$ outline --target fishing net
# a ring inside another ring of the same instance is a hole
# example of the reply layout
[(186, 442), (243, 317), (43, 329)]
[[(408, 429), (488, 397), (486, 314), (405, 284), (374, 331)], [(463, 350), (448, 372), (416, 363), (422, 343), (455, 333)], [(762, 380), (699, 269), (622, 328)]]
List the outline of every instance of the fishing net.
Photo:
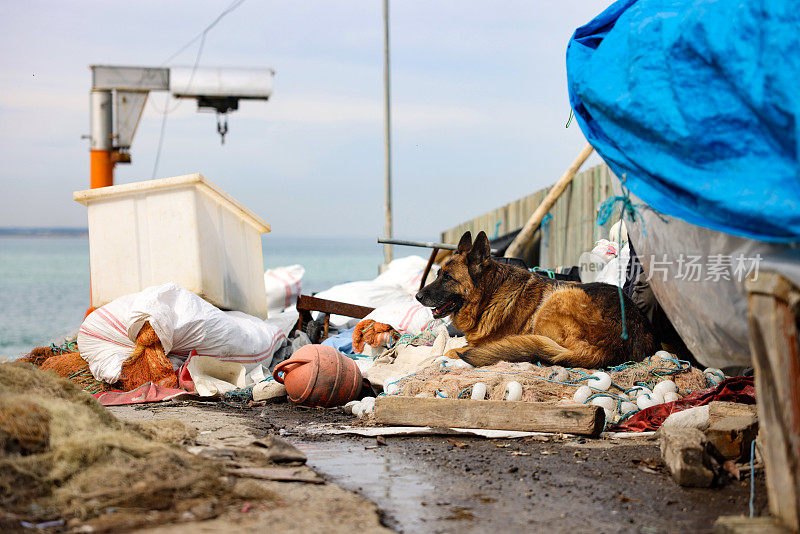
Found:
[[(506, 384), (511, 381), (519, 382), (523, 389), (522, 400), (532, 402), (559, 402), (566, 399), (571, 401), (576, 388), (582, 385), (592, 386), (591, 369), (536, 365), (529, 363), (517, 363), (501, 362), (495, 365), (471, 369), (453, 369), (440, 365), (427, 367), (398, 381), (401, 396), (439, 396), (468, 398), (472, 387), (477, 381), (487, 384), (487, 399), (500, 400), (504, 398)], [(609, 393), (618, 393), (628, 390), (636, 385), (645, 385), (651, 388), (659, 381), (668, 378), (675, 382), (681, 395), (707, 388), (706, 378), (701, 371), (679, 360), (662, 358), (654, 356), (644, 362), (627, 364), (606, 370), (611, 377), (612, 383)]]
[(95, 379), (90, 370), (87, 362), (82, 358), (78, 352), (68, 352), (52, 356), (46, 360), (40, 365), (40, 369), (44, 371), (51, 370), (63, 378), (69, 379), (77, 384), (84, 390), (90, 393), (100, 393), (117, 389), (113, 386), (104, 382)]
[(134, 351), (122, 364), (122, 370), (119, 382), (123, 391), (130, 391), (147, 382), (151, 382), (164, 387), (178, 388), (177, 376), (170, 361), (166, 356), (161, 343), (156, 333), (149, 323), (145, 323), (137, 336)]
[(178, 387), (177, 376), (170, 361), (165, 354), (159, 338), (149, 323), (145, 323), (137, 336), (133, 353), (123, 362), (120, 380), (114, 384), (108, 384), (95, 378), (91, 372), (88, 363), (80, 356), (75, 342), (66, 343), (63, 347), (52, 344), (48, 347), (38, 347), (18, 360), (34, 364), (44, 370), (52, 370), (61, 377), (71, 380), (90, 393), (100, 393), (113, 390), (130, 391), (150, 381), (164, 387)]
[(27, 362), (39, 367), (48, 359), (61, 352), (59, 351), (55, 353), (52, 347), (45, 347), (43, 346), (34, 348), (30, 353), (24, 356), (20, 357), (18, 361)]
[(0, 364), (0, 515), (0, 529), (19, 525), (19, 520), (40, 521), (58, 518), (87, 520), (100, 515), (125, 515), (126, 519), (108, 522), (108, 528), (132, 527), (130, 523), (161, 522), (179, 519), (181, 513), (200, 500), (211, 501), (211, 509), (221, 510), (221, 506), (245, 499), (274, 498), (267, 489), (256, 484), (245, 488), (230, 477), (225, 477), (224, 465), (187, 453), (179, 444), (191, 439), (195, 432), (176, 421), (141, 424), (130, 424), (119, 421), (76, 384), (41, 371), (26, 363)]

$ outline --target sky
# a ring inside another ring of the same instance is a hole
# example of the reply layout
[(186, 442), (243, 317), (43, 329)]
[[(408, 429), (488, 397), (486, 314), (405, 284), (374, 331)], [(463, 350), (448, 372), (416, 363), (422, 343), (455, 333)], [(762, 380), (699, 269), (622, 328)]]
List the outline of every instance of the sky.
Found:
[[(131, 149), (132, 164), (116, 166), (115, 184), (152, 179), (164, 106), (178, 107), (168, 116), (156, 178), (200, 172), (263, 218), (282, 236), (378, 236), (383, 234), (384, 139), (383, 134), (383, 29), (381, 0), (295, 1), (247, 0), (208, 32), (199, 66), (270, 67), (276, 71), (274, 94), (268, 102), (244, 102), (229, 117), (229, 133), (221, 146), (214, 114), (197, 112), (194, 101), (172, 99), (166, 92), (151, 93)], [(394, 237), (404, 239), (438, 240), (440, 232), (555, 182), (586, 143), (576, 123), (565, 129), (569, 113), (565, 65), (566, 45), (574, 29), (592, 19), (608, 5), (603, 0), (517, 1), (394, 1), (391, 5), (391, 44)], [(4, 200), (0, 227), (87, 226), (86, 208), (72, 200), (72, 191), (89, 188), (89, 141), (80, 137), (89, 133), (90, 64), (160, 66), (230, 4), (230, 0), (210, 1), (15, 2), (0, 0), (0, 162), (0, 192)], [(196, 42), (167, 66), (192, 66), (197, 53)], [(600, 163), (595, 154), (585, 166)]]

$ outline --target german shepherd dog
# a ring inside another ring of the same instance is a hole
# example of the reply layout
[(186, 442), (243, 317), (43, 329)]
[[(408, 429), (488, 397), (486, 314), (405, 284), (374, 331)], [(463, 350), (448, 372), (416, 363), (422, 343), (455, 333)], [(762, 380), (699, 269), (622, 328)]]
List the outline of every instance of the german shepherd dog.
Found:
[(491, 365), (500, 361), (523, 362), (537, 361), (573, 367), (598, 368), (630, 361), (640, 361), (657, 351), (655, 336), (647, 319), (627, 296), (623, 296), (627, 339), (622, 339), (622, 316), (617, 286), (601, 283), (559, 282), (491, 259), (489, 242), (485, 232), (480, 232), (473, 245), (470, 231), (462, 236), (454, 255), (441, 267), (436, 280), (418, 291), (416, 298), (422, 305), (433, 308), (433, 318), (452, 316), (452, 325), (466, 334), (468, 346), (451, 350), (446, 356), (458, 357), (475, 366)]

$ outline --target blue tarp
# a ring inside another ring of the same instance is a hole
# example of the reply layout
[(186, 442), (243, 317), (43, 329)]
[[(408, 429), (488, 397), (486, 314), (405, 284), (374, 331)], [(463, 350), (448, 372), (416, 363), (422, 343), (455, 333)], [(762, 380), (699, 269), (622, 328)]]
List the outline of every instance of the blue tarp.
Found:
[(353, 335), (355, 327), (338, 332), (335, 336), (328, 337), (320, 344), (330, 346), (347, 355), (353, 355), (356, 353), (353, 349)]
[(654, 209), (698, 225), (731, 234), (771, 242), (800, 242), (800, 169), (798, 161), (800, 94), (800, 7), (797, 0), (620, 0), (573, 34), (567, 50), (567, 71), (571, 106), (584, 135), (627, 187)]

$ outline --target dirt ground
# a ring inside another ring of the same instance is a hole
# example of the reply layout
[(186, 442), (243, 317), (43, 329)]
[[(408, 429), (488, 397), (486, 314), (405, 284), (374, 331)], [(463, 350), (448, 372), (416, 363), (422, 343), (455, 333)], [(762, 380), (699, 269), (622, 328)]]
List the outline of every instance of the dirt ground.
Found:
[[(355, 531), (369, 533), (389, 532), (380, 522), (381, 516), (374, 504), (356, 494), (329, 483), (317, 484), (293, 482), (260, 481), (279, 498), (277, 502), (261, 503), (255, 502), (237, 511), (224, 513), (213, 519), (189, 521), (138, 530), (136, 532), (192, 534), (228, 532), (235, 531), (303, 533), (314, 532), (323, 524), (327, 532), (349, 534)], [(198, 448), (212, 448), (224, 452), (226, 447), (245, 446), (267, 433), (255, 430), (250, 418), (219, 409), (217, 403), (193, 402), (168, 402), (161, 404), (154, 404), (110, 407), (109, 410), (121, 420), (140, 422), (164, 419), (177, 419), (189, 426), (194, 426), (199, 432), (195, 442)]]
[[(233, 443), (269, 434), (281, 435), (308, 455), (308, 465), (331, 483), (324, 485), (274, 482), (276, 490), (287, 497), (284, 506), (206, 521), (152, 529), (146, 532), (216, 532), (245, 527), (257, 531), (312, 532), (317, 530), (375, 532), (388, 528), (403, 532), (484, 532), (488, 530), (571, 532), (709, 532), (717, 516), (747, 514), (750, 496), (749, 476), (714, 489), (688, 489), (677, 486), (660, 465), (657, 442), (639, 438), (631, 440), (590, 439), (562, 436), (504, 439), (435, 436), (370, 438), (320, 434), (321, 424), (352, 424), (356, 420), (336, 410), (308, 409), (283, 403), (239, 410), (218, 404), (176, 403), (111, 408), (118, 417), (129, 420), (177, 418), (200, 429), (199, 439), (209, 443)], [(763, 472), (757, 472), (755, 488), (755, 515), (767, 513)]]

